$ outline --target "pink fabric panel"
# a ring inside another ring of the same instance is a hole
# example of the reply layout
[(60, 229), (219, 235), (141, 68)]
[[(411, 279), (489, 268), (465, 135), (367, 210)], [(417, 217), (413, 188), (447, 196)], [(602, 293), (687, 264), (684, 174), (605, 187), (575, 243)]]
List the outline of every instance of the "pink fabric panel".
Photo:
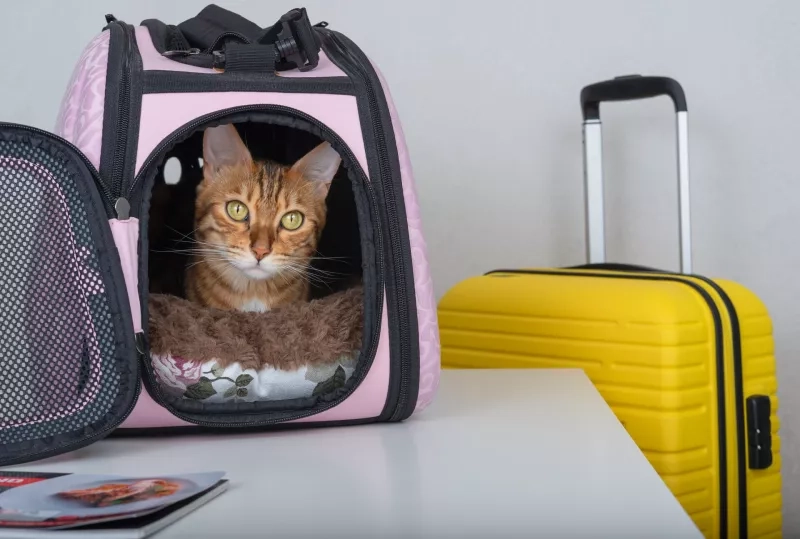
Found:
[(138, 174), (143, 163), (160, 142), (175, 130), (187, 123), (209, 113), (233, 107), (256, 104), (281, 105), (299, 110), (315, 118), (337, 133), (351, 149), (366, 173), (368, 169), (355, 96), (339, 95), (287, 93), (237, 92), (225, 92), (212, 94), (201, 93), (149, 94), (143, 96), (136, 170)]
[(377, 417), (382, 411), (386, 401), (390, 370), (390, 357), (387, 306), (384, 301), (379, 341), (377, 351), (371, 367), (365, 378), (355, 391), (343, 402), (336, 406), (320, 413), (309, 417), (285, 422), (292, 423), (362, 419)]
[[(158, 53), (153, 44), (148, 29), (141, 26), (135, 28), (137, 43), (142, 59), (144, 70), (162, 70), (201, 73), (221, 74), (212, 69), (193, 66), (172, 60)], [(347, 76), (320, 50), (319, 64), (315, 69), (308, 72), (303, 72), (295, 70), (280, 72), (278, 76), (295, 78), (306, 77), (342, 77)]]
[(109, 43), (109, 31), (104, 31), (92, 40), (84, 50), (74, 69), (61, 104), (55, 127), (54, 133), (69, 141), (81, 150), (95, 167), (99, 169), (103, 128), (103, 117)]
[[(142, 332), (140, 299), (138, 289), (138, 249), (139, 221), (135, 217), (122, 221), (113, 218), (109, 221), (113, 237), (118, 251), (131, 309), (134, 331)], [(152, 398), (144, 387), (130, 416), (118, 428), (146, 428), (189, 425), (159, 405)]]
[[(113, 218), (109, 221), (113, 237), (118, 251), (131, 309), (134, 331), (141, 333), (142, 329), (140, 299), (138, 289), (138, 251), (139, 221), (135, 217), (122, 221)], [(190, 424), (178, 418), (156, 403), (151, 397), (144, 387), (130, 416), (118, 428), (147, 428), (181, 426)]]
[(142, 331), (140, 298), (138, 287), (138, 251), (139, 219), (131, 218), (123, 221), (114, 218), (109, 221), (112, 233), (119, 255), (130, 305), (133, 322), (134, 331), (138, 333)]
[(134, 409), (128, 417), (118, 428), (122, 429), (129, 428), (155, 428), (185, 426), (195, 426), (191, 423), (189, 423), (177, 417), (154, 401), (145, 387), (142, 388)]
[(377, 66), (372, 65), (380, 79), (390, 111), (397, 148), (403, 186), (403, 192), (409, 235), (415, 284), (419, 338), (420, 364), (419, 394), (415, 411), (421, 411), (431, 403), (438, 389), (441, 369), (440, 342), (437, 313), (437, 305), (427, 255), (427, 247), (424, 237), (420, 210), (412, 168), (403, 130), (386, 81)]

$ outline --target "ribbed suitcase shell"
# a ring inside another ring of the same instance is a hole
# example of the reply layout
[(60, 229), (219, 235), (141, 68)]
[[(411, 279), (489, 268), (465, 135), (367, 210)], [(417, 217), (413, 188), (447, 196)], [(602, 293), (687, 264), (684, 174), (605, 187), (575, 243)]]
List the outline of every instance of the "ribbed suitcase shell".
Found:
[[(662, 273), (584, 270), (535, 269), (500, 271), (464, 280), (444, 295), (438, 309), (442, 347), (442, 361), (444, 368), (583, 368), (650, 462), (706, 537), (781, 537), (781, 468), (776, 374), (771, 323), (766, 308), (754, 294), (734, 282)], [(767, 469), (755, 470), (748, 467), (743, 397), (760, 394), (770, 396), (773, 463)], [(739, 376), (742, 390), (736, 390)], [(740, 473), (746, 478), (740, 486)]]

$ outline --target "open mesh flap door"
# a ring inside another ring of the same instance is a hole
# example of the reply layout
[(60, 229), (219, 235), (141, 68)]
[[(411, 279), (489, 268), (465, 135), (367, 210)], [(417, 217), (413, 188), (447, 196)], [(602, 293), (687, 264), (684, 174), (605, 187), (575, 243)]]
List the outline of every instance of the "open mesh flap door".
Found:
[(36, 460), (82, 447), (111, 431), (129, 413), (139, 389), (137, 356), (123, 278), (102, 200), (97, 190), (94, 171), (77, 150), (61, 139), (37, 130), (0, 124), (0, 465)]

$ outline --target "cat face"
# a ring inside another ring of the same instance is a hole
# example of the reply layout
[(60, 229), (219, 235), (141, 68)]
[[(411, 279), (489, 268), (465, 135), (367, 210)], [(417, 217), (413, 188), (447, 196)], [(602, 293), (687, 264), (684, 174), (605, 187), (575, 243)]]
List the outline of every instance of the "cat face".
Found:
[(212, 266), (229, 281), (244, 280), (265, 280), (281, 275), (292, 276), (304, 272), (316, 250), (318, 239), (325, 224), (326, 212), (325, 200), (332, 180), (341, 162), (340, 155), (325, 141), (289, 168), (275, 163), (254, 161), (233, 125), (223, 125), (205, 130), (203, 145), (203, 179), (198, 188), (195, 218), (197, 250), (202, 261)]

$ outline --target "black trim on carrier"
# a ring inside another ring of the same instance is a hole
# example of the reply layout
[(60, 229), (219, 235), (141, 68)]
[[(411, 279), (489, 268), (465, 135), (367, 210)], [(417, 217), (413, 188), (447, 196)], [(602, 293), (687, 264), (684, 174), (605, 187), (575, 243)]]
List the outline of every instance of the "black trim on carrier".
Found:
[(239, 91), (297, 93), (314, 93), (354, 95), (356, 89), (348, 77), (285, 77), (247, 72), (199, 73), (153, 70), (143, 72), (143, 90), (144, 94), (159, 93), (187, 93)]
[[(731, 334), (733, 342), (732, 358), (734, 365), (734, 391), (736, 403), (737, 433), (737, 461), (739, 520), (740, 538), (745, 539), (747, 535), (747, 498), (745, 436), (741, 336), (738, 315), (732, 301), (720, 286), (712, 280), (700, 275), (669, 272), (643, 266), (613, 263), (599, 263), (567, 267), (563, 270), (579, 270), (573, 274), (568, 271), (504, 269), (487, 272), (486, 275), (499, 274), (520, 274), (566, 276), (584, 276), (608, 278), (679, 282), (690, 287), (700, 295), (709, 307), (715, 326), (718, 419), (720, 526), (720, 537), (727, 537), (728, 533), (727, 421), (725, 398), (725, 363), (723, 330), (720, 312), (711, 295), (699, 285), (686, 278), (695, 278), (710, 286), (720, 297), (727, 310), (731, 323)], [(624, 274), (600, 273), (603, 271), (632, 272)]]
[(115, 158), (114, 148), (117, 144), (117, 119), (123, 108), (127, 107), (127, 102), (123, 102), (123, 97), (120, 83), (124, 69), (125, 45), (126, 40), (124, 27), (115, 20), (107, 26), (109, 33), (109, 45), (104, 103), (104, 110), (101, 151), (99, 166), (99, 174), (104, 187), (105, 205), (109, 215), (114, 215), (113, 208), (115, 197), (112, 191), (112, 181)]
[(46, 430), (43, 437), (22, 442), (0, 444), (0, 466), (13, 465), (51, 457), (83, 448), (107, 436), (117, 428), (132, 412), (141, 390), (141, 377), (131, 314), (124, 277), (116, 247), (108, 220), (102, 192), (106, 189), (96, 168), (77, 147), (60, 137), (40, 129), (16, 124), (0, 123), (0, 140), (41, 149), (47, 152), (67, 167), (68, 173), (75, 175), (75, 186), (87, 212), (87, 223), (104, 287), (104, 294), (107, 298), (114, 334), (114, 365), (119, 375), (118, 391), (110, 408), (100, 419), (78, 430), (55, 433)]
[[(147, 428), (130, 428), (118, 429), (109, 434), (108, 438), (137, 438), (143, 436), (151, 437), (158, 436), (168, 437), (194, 435), (231, 435), (231, 429), (224, 427), (206, 427), (208, 426), (193, 425)], [(269, 425), (269, 432), (281, 432), (299, 430), (305, 430), (309, 428), (321, 428), (355, 426), (374, 424), (378, 418), (372, 418), (354, 419), (331, 421), (311, 421), (299, 423), (285, 422)], [(264, 426), (257, 426), (253, 427), (236, 427), (236, 434), (259, 433), (264, 431)]]
[(142, 96), (142, 61), (136, 43), (135, 33), (133, 27), (121, 21), (113, 20), (107, 27), (110, 33), (110, 38), (103, 124), (102, 147), (99, 172), (110, 198), (106, 206), (109, 213), (123, 219), (128, 218), (129, 207), (125, 201), (119, 201), (128, 184), (133, 178), (135, 170)]
[(178, 417), (201, 427), (231, 429), (272, 427), (282, 422), (316, 415), (341, 403), (360, 385), (372, 365), (381, 335), (380, 326), (382, 318), (387, 269), (381, 253), (386, 252), (383, 245), (384, 233), (378, 213), (379, 207), (373, 187), (354, 154), (339, 136), (314, 118), (300, 111), (279, 105), (260, 104), (240, 106), (207, 114), (180, 127), (162, 141), (145, 160), (127, 195), (137, 209), (140, 220), (139, 294), (142, 299), (143, 321), (147, 322), (148, 271), (147, 232), (150, 194), (158, 166), (172, 147), (202, 129), (224, 123), (237, 123), (247, 121), (282, 125), (307, 131), (329, 142), (339, 153), (352, 181), (359, 218), (363, 258), (364, 310), (364, 337), (357, 367), (344, 387), (331, 394), (306, 398), (244, 403), (202, 403), (165, 395), (160, 389), (149, 360), (149, 336), (146, 330), (144, 336), (144, 355), (145, 387), (156, 402)]
[(356, 86), (363, 134), (366, 148), (375, 147), (377, 155), (368, 151), (370, 177), (382, 179), (374, 184), (380, 195), (378, 200), (385, 201), (384, 223), (389, 235), (390, 249), (385, 252), (389, 258), (386, 265), (391, 278), (387, 278), (387, 295), (391, 356), (400, 359), (400, 372), (391, 371), (389, 394), (381, 419), (385, 421), (401, 421), (412, 415), (418, 396), (419, 366), (419, 339), (417, 322), (415, 288), (408, 233), (399, 160), (389, 108), (378, 76), (369, 60), (355, 44), (340, 33), (317, 27), (317, 32), (323, 36), (323, 49), (331, 60), (351, 78)]

